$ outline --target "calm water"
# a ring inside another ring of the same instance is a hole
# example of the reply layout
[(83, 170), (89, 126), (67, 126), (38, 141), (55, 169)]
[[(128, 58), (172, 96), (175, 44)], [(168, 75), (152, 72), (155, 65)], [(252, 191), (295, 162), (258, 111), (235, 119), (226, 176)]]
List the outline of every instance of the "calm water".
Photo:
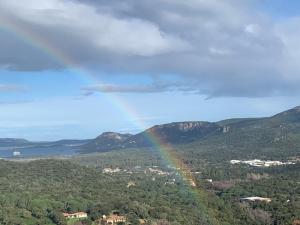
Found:
[(54, 146), (52, 147), (38, 147), (20, 148), (12, 150), (11, 149), (7, 150), (3, 149), (0, 150), (0, 158), (12, 158), (13, 156), (13, 152), (16, 151), (20, 152), (22, 158), (40, 157), (53, 156), (66, 156), (78, 154), (76, 152), (77, 149), (75, 147), (63, 146)]

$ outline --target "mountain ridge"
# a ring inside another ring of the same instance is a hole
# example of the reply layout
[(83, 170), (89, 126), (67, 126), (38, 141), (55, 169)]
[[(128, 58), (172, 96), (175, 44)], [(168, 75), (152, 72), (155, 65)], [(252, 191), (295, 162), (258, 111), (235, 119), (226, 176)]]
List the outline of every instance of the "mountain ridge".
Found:
[[(265, 145), (279, 143), (283, 141), (296, 142), (300, 136), (300, 105), (291, 109), (279, 113), (269, 117), (251, 118), (239, 118), (227, 119), (215, 122), (199, 121), (192, 121), (174, 122), (156, 125), (136, 134), (123, 134), (115, 132), (105, 132), (93, 139), (76, 140), (66, 139), (55, 141), (34, 142), (19, 138), (0, 138), (0, 148), (36, 147), (69, 146), (73, 146), (77, 148), (79, 153), (102, 152), (131, 148), (140, 148), (151, 147), (154, 145), (153, 140), (166, 144), (179, 145), (207, 140), (212, 142), (216, 139), (221, 140), (225, 143), (237, 142), (253, 143), (253, 145), (260, 146), (258, 143), (265, 143)], [(293, 147), (295, 143), (290, 143)]]
[[(106, 143), (107, 148), (99, 142), (95, 144), (95, 139), (90, 142), (86, 145), (82, 145), (80, 153), (99, 152), (131, 148), (139, 148), (150, 147), (154, 145), (152, 139), (154, 138), (161, 143), (175, 145), (186, 144), (203, 140), (208, 140), (213, 141), (214, 138), (218, 139), (223, 138), (225, 143), (229, 140), (235, 142), (247, 142), (255, 144), (255, 141), (260, 143), (265, 142), (265, 144), (276, 142), (288, 139), (286, 134), (289, 133), (292, 139), (299, 131), (300, 134), (300, 106), (296, 107), (269, 117), (253, 118), (236, 118), (224, 120), (216, 122), (196, 121), (175, 122), (153, 126), (135, 135), (130, 135), (118, 142), (108, 143), (108, 140), (100, 140)], [(123, 135), (118, 133), (114, 134)]]
[(80, 140), (74, 139), (63, 139), (56, 141), (30, 141), (25, 139), (19, 138), (0, 138), (0, 148), (11, 148), (30, 147), (44, 147), (63, 146), (79, 146), (88, 142), (92, 140), (93, 139), (84, 139)]

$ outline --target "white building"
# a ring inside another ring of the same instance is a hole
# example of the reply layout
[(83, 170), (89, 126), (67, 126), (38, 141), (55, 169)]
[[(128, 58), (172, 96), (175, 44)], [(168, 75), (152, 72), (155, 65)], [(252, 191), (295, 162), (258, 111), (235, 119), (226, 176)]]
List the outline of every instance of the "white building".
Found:
[(270, 198), (255, 197), (248, 197), (244, 198), (241, 198), (241, 200), (255, 202), (255, 201), (259, 201), (269, 203), (272, 201)]
[(13, 156), (20, 156), (21, 154), (22, 153), (18, 151), (14, 151), (13, 154)]
[(63, 213), (63, 216), (68, 219), (75, 218), (87, 218), (87, 213), (83, 212), (78, 212), (74, 213)]

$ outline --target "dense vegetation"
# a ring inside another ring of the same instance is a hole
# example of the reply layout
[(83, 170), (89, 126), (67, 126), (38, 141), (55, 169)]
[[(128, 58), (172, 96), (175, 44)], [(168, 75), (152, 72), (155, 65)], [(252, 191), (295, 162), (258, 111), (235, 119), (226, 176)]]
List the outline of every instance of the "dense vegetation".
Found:
[[(208, 211), (201, 201), (200, 196), (206, 197), (200, 190), (196, 190), (199, 198), (195, 198), (190, 189), (184, 183), (178, 182), (174, 185), (165, 185), (169, 178), (165, 177), (156, 177), (154, 181), (152, 175), (146, 175), (137, 171), (132, 175), (120, 174), (110, 175), (106, 175), (97, 170), (76, 165), (66, 161), (46, 160), (40, 160), (27, 163), (21, 163), (0, 161), (0, 189), (1, 193), (0, 200), (0, 224), (66, 224), (65, 220), (62, 216), (62, 211), (69, 212), (85, 211), (89, 213), (89, 219), (85, 221), (87, 224), (96, 219), (115, 210), (122, 214), (127, 215), (129, 220), (132, 224), (139, 224), (137, 219), (143, 219), (147, 220), (149, 224), (156, 221), (168, 221), (172, 224), (213, 224)], [(129, 181), (135, 184), (131, 187), (127, 187)]]
[[(248, 224), (258, 225), (269, 224), (290, 224), (294, 219), (299, 219), (300, 211), (300, 164), (267, 168), (257, 168), (245, 165), (230, 165), (229, 159), (237, 157), (234, 152), (219, 151), (214, 157), (210, 155), (210, 151), (205, 145), (201, 146), (187, 145), (174, 149), (194, 174), (198, 187), (190, 187), (166, 162), (159, 152), (154, 149), (136, 149), (78, 156), (67, 160), (40, 160), (29, 162), (14, 162), (0, 161), (0, 206), (0, 224), (67, 224), (61, 212), (87, 211), (90, 217), (83, 222), (90, 225), (96, 219), (115, 210), (122, 214), (127, 215), (129, 220), (133, 224), (138, 224), (138, 219), (144, 219), (150, 224), (225, 224), (229, 225)], [(272, 203), (253, 203), (241, 202), (240, 197), (257, 196), (268, 197), (272, 199)], [(150, 168), (155, 168), (169, 173), (166, 177), (144, 171)], [(118, 168), (120, 172), (109, 174), (102, 174), (103, 168)], [(213, 182), (205, 181), (212, 178)], [(268, 156), (260, 155), (263, 159)], [(129, 183), (134, 184), (128, 188)], [(237, 158), (241, 159), (242, 155)]]
[[(210, 194), (206, 196), (207, 202), (206, 206), (216, 213), (213, 215), (220, 221), (230, 221), (229, 224), (241, 224), (264, 225), (268, 224), (281, 225), (288, 225), (300, 217), (300, 164), (265, 168), (252, 167), (247, 165), (230, 165), (230, 159), (248, 159), (247, 151), (243, 151), (236, 155), (237, 150), (233, 151), (209, 148), (205, 145), (194, 144), (191, 145), (174, 148), (180, 155), (182, 159), (194, 174), (198, 186), (207, 190)], [(110, 167), (131, 168), (135, 165), (143, 165), (147, 167), (158, 165), (164, 169), (164, 159), (156, 152), (152, 149), (144, 149), (144, 151), (138, 150), (119, 151), (76, 157), (75, 162), (85, 165), (94, 166), (99, 169), (106, 167)], [(252, 203), (246, 202), (241, 202), (241, 198), (255, 196), (267, 197), (272, 199), (272, 203), (266, 203), (256, 202)], [(294, 150), (290, 151), (286, 150), (286, 158), (282, 154), (272, 159), (287, 159), (293, 154)], [(268, 152), (266, 155), (259, 153), (253, 153), (254, 158), (268, 159)], [(293, 156), (299, 156), (299, 152)], [(207, 179), (214, 181), (209, 183)]]

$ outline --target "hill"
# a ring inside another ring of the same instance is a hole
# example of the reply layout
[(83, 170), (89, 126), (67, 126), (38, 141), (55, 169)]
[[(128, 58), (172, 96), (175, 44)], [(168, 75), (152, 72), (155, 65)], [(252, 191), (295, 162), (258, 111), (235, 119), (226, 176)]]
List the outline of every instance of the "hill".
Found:
[(30, 143), (29, 141), (24, 139), (10, 138), (0, 138), (0, 147), (13, 147), (20, 146), (29, 145)]
[(25, 148), (29, 148), (27, 147), (34, 148), (50, 147), (61, 146), (72, 146), (76, 147), (87, 143), (92, 140), (87, 139), (85, 140), (67, 140), (69, 139), (54, 141), (45, 141), (37, 142), (29, 141), (25, 139), (9, 138), (0, 138), (0, 148), (4, 149)]
[(113, 150), (132, 148), (141, 148), (154, 146), (151, 137), (161, 142), (173, 145), (179, 145), (203, 142), (214, 145), (220, 143), (227, 145), (231, 145), (235, 147), (246, 147), (255, 146), (255, 148), (277, 146), (289, 146), (293, 148), (300, 146), (300, 106), (270, 117), (260, 118), (230, 119), (217, 122), (204, 122), (200, 121), (188, 122), (177, 122), (155, 126), (135, 135), (125, 135), (114, 133), (107, 133), (116, 135), (111, 137), (105, 133), (86, 144), (81, 146), (81, 153), (96, 152), (103, 152)]
[(107, 132), (102, 134), (98, 137), (85, 145), (81, 145), (82, 152), (86, 153), (89, 152), (103, 152), (113, 150), (131, 148), (151, 147), (153, 144), (153, 137), (157, 137), (162, 142), (172, 144), (177, 144), (188, 143), (214, 134), (221, 133), (222, 127), (217, 124), (206, 122), (197, 121), (193, 122), (176, 122), (168, 124), (154, 126), (142, 132), (135, 135), (114, 133), (112, 132)]
[(123, 147), (123, 143), (127, 140), (133, 135), (129, 134), (123, 134), (112, 132), (106, 132), (104, 133), (87, 143), (81, 146), (81, 148), (88, 149), (92, 149), (94, 150), (90, 152), (96, 152), (107, 151), (112, 150), (116, 148), (121, 148)]

